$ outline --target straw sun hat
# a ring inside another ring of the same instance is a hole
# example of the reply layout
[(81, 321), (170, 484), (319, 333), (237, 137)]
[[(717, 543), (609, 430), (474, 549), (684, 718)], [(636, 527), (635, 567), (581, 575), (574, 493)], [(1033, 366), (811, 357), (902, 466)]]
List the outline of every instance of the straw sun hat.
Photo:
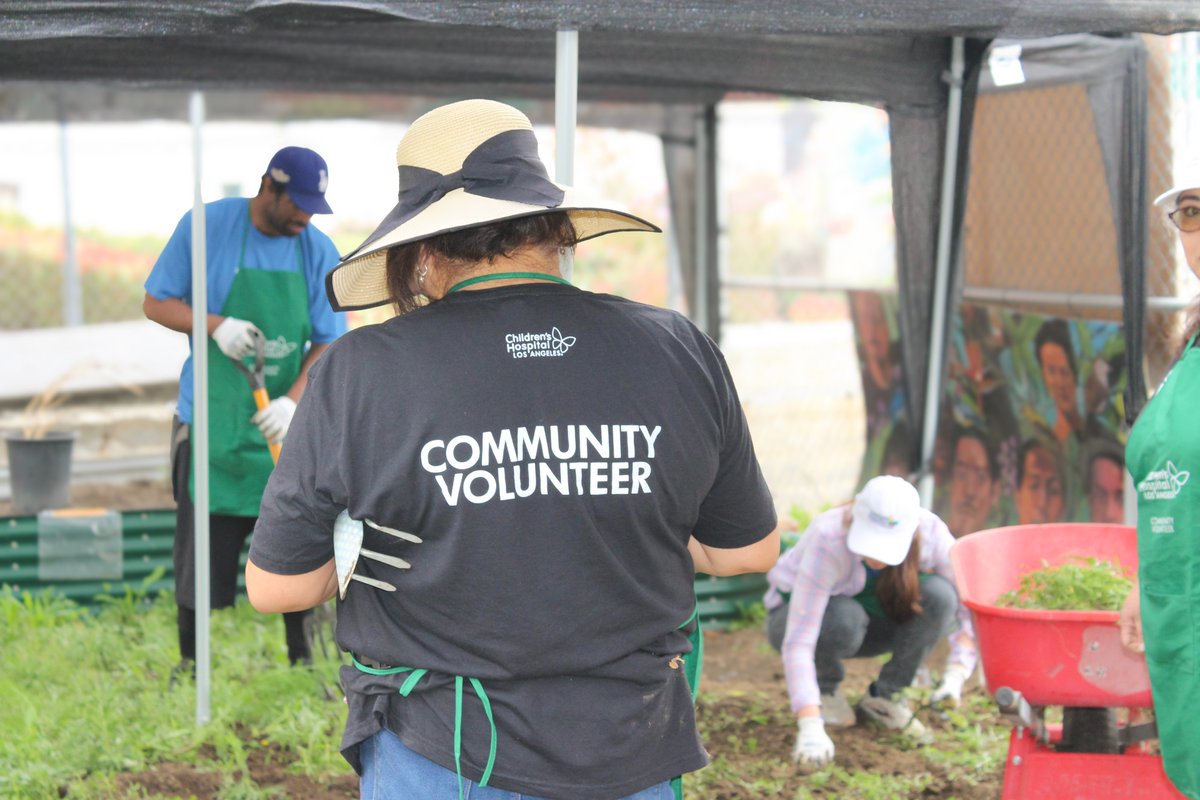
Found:
[(445, 233), (514, 218), (564, 211), (568, 212), (580, 241), (618, 231), (661, 231), (657, 226), (606, 203), (589, 203), (576, 196), (574, 189), (551, 182), (539, 156), (532, 125), (523, 113), (509, 105), (476, 98), (439, 107), (415, 120), (399, 144), (396, 157), (399, 174), (399, 202), (363, 244), (345, 256), (326, 278), (326, 292), (335, 311), (371, 308), (391, 301), (386, 280), (386, 252), (389, 248)]

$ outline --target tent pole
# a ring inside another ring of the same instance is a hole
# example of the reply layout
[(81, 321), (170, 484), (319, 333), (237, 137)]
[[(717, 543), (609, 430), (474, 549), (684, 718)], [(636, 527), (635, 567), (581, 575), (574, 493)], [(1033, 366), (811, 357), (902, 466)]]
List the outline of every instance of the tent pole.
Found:
[(69, 148), (67, 111), (60, 95), (58, 99), (59, 123), (60, 158), (63, 200), (63, 238), (64, 256), (62, 268), (63, 282), (63, 323), (66, 327), (83, 325), (82, 294), (81, 290), (71, 206), (71, 192)]
[[(933, 304), (931, 311), (930, 354), (927, 370), (921, 453), (921, 465), (931, 465), (937, 429), (941, 379), (944, 367), (947, 309), (953, 220), (954, 216), (961, 114), (964, 67), (964, 41), (962, 37), (953, 37), (952, 42), (950, 81), (948, 100), (944, 159), (942, 172), (939, 225), (938, 229)], [(934, 483), (932, 471), (923, 468), (918, 486), (923, 507), (932, 508)]]
[(208, 382), (207, 319), (206, 220), (201, 187), (202, 165), (202, 136), (205, 113), (203, 92), (193, 91), (190, 97), (190, 114), (193, 136), (194, 192), (192, 223), (192, 297), (193, 323), (192, 328), (194, 385), (193, 398), (192, 474), (194, 479), (194, 522), (196, 686), (196, 722), (199, 727), (210, 721), (210, 657), (209, 618), (210, 604), (209, 497)]
[(720, 343), (719, 294), (719, 274), (717, 194), (717, 104), (709, 104), (704, 106), (696, 122), (695, 136), (696, 146), (695, 185), (695, 260), (694, 297), (690, 305), (692, 321), (716, 342)]
[[(556, 130), (556, 179), (559, 184), (574, 186), (574, 168), (578, 83), (578, 32), (573, 30), (559, 30), (556, 36), (555, 126)], [(560, 271), (566, 279), (571, 280), (573, 269), (573, 254), (569, 251), (560, 255)]]

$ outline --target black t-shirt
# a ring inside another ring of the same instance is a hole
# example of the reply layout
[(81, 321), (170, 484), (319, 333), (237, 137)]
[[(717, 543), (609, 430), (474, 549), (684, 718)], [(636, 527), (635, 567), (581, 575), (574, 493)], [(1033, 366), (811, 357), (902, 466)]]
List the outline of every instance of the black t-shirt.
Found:
[[(488, 696), (498, 731), (492, 786), (544, 796), (601, 799), (622, 796), (703, 766), (707, 760), (696, 731), (689, 688), (676, 656), (691, 649), (683, 625), (694, 610), (693, 567), (686, 546), (690, 534), (706, 545), (732, 549), (758, 542), (774, 528), (776, 515), (727, 366), (713, 342), (678, 313), (552, 283), (461, 292), (386, 323), (355, 330), (332, 344), (313, 369), (264, 498), (250, 553), (257, 566), (281, 575), (317, 569), (333, 556), (332, 525), (339, 511), (420, 536), (416, 545), (366, 527), (363, 547), (397, 556), (413, 565), (406, 571), (364, 558), (356, 571), (397, 586), (394, 594), (354, 581), (338, 607), (337, 639), (343, 648), (377, 662), (430, 670), (406, 697), (396, 691), (408, 675), (378, 676), (343, 667), (350, 712), (342, 750), (357, 769), (357, 744), (384, 726), (425, 757), (454, 770), (455, 676), (477, 679)], [(462, 695), (462, 774), (478, 781), (488, 757), (490, 730), (480, 701), (468, 680)]]

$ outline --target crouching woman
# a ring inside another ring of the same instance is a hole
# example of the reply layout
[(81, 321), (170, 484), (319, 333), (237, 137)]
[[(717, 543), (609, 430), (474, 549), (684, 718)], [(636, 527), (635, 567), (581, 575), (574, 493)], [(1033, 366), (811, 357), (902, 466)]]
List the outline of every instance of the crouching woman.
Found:
[[(951, 635), (949, 653), (942, 681), (932, 697), (937, 702), (959, 702), (964, 682), (974, 670), (977, 656), (969, 611), (959, 602), (948, 552), (955, 540), (941, 519), (921, 507), (917, 490), (901, 477), (879, 476), (869, 481), (852, 503), (821, 514), (768, 574), (769, 589), (765, 597), (768, 639), (782, 654), (792, 710), (798, 716), (798, 735), (792, 760), (805, 766), (820, 766), (833, 760), (835, 747), (825, 727), (848, 727), (861, 720), (923, 739), (927, 733), (898, 694), (911, 684), (924, 659), (943, 636)], [(855, 708), (838, 689), (845, 676), (844, 658), (876, 656), (892, 654)]]

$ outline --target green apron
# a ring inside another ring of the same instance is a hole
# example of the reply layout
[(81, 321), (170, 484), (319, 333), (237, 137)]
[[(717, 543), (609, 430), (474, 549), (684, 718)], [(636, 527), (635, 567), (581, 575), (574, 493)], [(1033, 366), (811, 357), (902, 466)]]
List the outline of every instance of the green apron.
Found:
[(1200, 704), (1200, 666), (1197, 662), (1197, 640), (1200, 635), (1200, 348), (1194, 347), (1195, 337), (1140, 415), (1127, 440), (1126, 463), (1138, 492), (1138, 549), (1141, 614), (1154, 706), (1166, 773), (1178, 789), (1190, 798), (1200, 798), (1200, 727), (1195, 720)]
[[(210, 509), (211, 513), (257, 517), (261, 499), (274, 464), (264, 436), (250, 420), (257, 410), (248, 381), (210, 336), (207, 340), (209, 371), (209, 397)], [(312, 329), (308, 308), (308, 294), (298, 236), (294, 240), (297, 265), (296, 271), (269, 271), (245, 265), (246, 245), (251, 222), (247, 214), (236, 274), (227, 298), (219, 313), (254, 323), (264, 333), (266, 360), (264, 378), (269, 397), (275, 398), (287, 393), (298, 376)], [(195, 480), (189, 479), (189, 491), (193, 490)]]

